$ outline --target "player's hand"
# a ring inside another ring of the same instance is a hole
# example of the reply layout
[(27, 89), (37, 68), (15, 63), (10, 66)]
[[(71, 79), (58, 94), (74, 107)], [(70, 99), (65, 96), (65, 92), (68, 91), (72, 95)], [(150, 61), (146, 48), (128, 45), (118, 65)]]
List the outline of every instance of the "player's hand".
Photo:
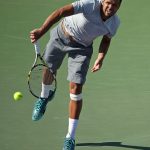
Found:
[(91, 72), (95, 72), (101, 69), (102, 65), (102, 60), (98, 59), (97, 58), (91, 70)]
[(41, 36), (42, 36), (41, 31), (40, 29), (35, 29), (31, 31), (30, 34), (30, 38), (32, 43), (36, 42)]

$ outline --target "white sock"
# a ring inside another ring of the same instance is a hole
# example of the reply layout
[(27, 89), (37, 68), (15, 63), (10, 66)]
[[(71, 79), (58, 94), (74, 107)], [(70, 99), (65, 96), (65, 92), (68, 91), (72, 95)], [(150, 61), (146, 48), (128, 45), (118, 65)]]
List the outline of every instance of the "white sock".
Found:
[(77, 119), (73, 119), (69, 118), (68, 132), (66, 136), (66, 138), (70, 138), (75, 139), (75, 135), (76, 129), (78, 125), (78, 120)]
[(48, 98), (50, 89), (51, 89), (51, 85), (45, 85), (43, 82), (42, 84), (42, 89), (41, 94), (41, 98)]

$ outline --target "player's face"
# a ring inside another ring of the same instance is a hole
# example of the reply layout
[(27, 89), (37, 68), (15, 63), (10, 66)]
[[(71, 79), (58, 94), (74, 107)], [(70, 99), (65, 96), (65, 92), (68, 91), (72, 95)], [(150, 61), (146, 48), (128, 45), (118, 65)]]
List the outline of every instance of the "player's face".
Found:
[(120, 0), (102, 0), (102, 8), (103, 16), (106, 18), (108, 18), (112, 16), (116, 13), (120, 6)]

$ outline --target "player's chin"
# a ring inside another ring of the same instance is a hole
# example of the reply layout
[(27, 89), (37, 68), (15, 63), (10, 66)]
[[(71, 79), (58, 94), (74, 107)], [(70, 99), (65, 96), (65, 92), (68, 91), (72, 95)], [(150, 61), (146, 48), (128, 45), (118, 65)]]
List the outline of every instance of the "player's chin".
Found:
[(106, 13), (106, 17), (109, 18), (113, 16), (113, 14), (108, 13), (107, 15)]
[(106, 11), (105, 16), (108, 18), (112, 17), (115, 13), (113, 12), (107, 12)]

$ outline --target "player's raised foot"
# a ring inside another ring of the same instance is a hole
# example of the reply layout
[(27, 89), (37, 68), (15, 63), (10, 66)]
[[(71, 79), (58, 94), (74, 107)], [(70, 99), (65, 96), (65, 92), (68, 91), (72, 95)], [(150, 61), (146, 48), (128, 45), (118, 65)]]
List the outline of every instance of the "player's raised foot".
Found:
[(64, 143), (63, 150), (75, 150), (75, 140), (71, 138), (65, 138)]
[(45, 112), (47, 103), (48, 103), (48, 99), (43, 99), (39, 98), (35, 103), (32, 115), (32, 119), (33, 121), (37, 121), (41, 119)]
[(33, 121), (37, 121), (41, 119), (44, 114), (46, 110), (47, 103), (52, 100), (54, 96), (53, 91), (50, 91), (49, 93), (49, 97), (44, 99), (45, 98), (40, 98), (35, 102), (32, 115), (32, 119)]

